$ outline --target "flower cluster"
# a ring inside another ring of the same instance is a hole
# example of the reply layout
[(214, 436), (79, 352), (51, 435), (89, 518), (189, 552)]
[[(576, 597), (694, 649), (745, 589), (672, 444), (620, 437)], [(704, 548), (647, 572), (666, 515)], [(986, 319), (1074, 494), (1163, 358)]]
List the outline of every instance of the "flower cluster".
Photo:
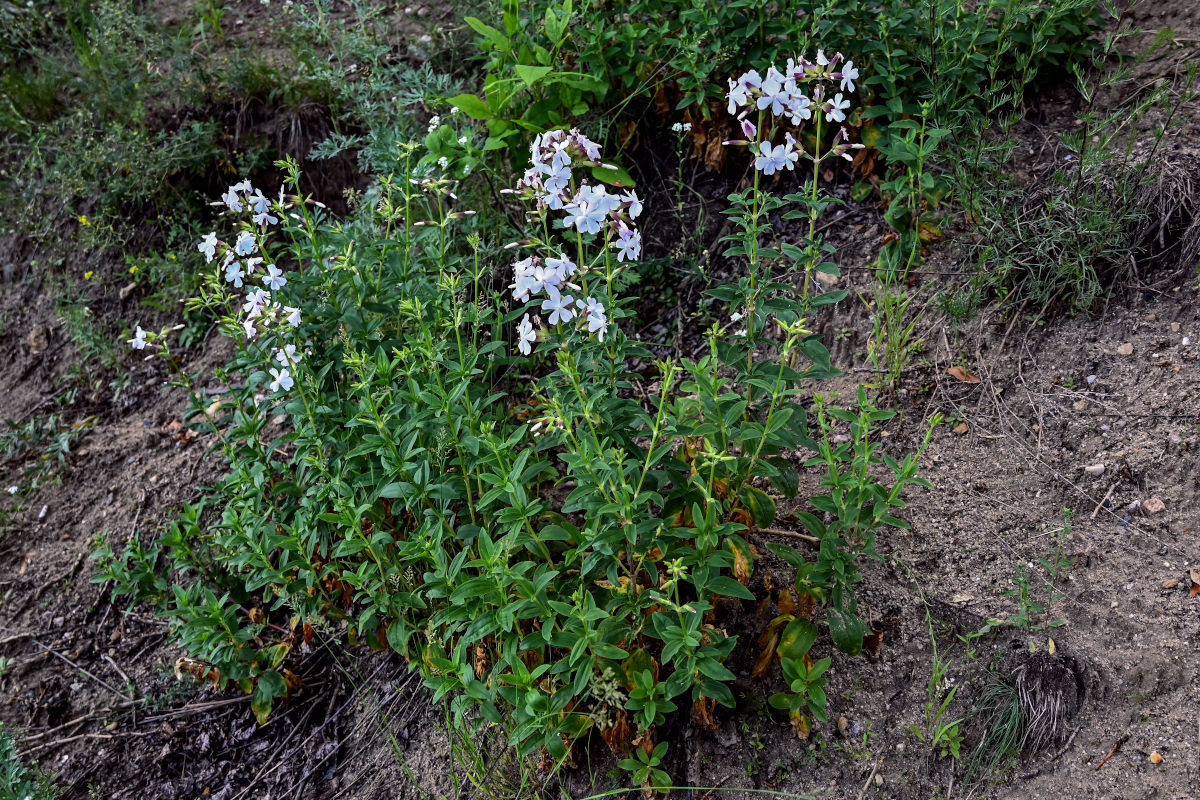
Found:
[[(196, 247), (205, 257), (207, 263), (212, 263), (220, 252), (223, 257), (221, 267), (226, 282), (239, 289), (245, 288), (248, 293), (241, 309), (245, 316), (241, 323), (247, 337), (254, 338), (264, 328), (281, 319), (293, 328), (300, 325), (300, 309), (277, 302), (272, 295), (287, 285), (287, 277), (274, 263), (264, 263), (265, 255), (258, 255), (267, 226), (278, 224), (279, 219), (271, 211), (281, 212), (285, 207), (285, 198), (281, 189), (279, 198), (274, 204), (246, 180), (230, 187), (221, 197), (222, 202), (233, 214), (250, 213), (250, 225), (242, 228), (232, 244), (220, 241), (214, 232), (209, 232)], [(252, 288), (256, 272), (261, 270), (262, 274), (256, 278), (263, 286)]]
[[(567, 290), (580, 291), (581, 287), (567, 280), (578, 271), (578, 266), (563, 254), (556, 258), (529, 257), (514, 264), (515, 282), (510, 286), (515, 300), (528, 303), (532, 295), (543, 293), (547, 296), (541, 301), (540, 309), (547, 313), (549, 323), (555, 325), (569, 322), (577, 318), (586, 325), (589, 333), (596, 334), (601, 342), (607, 334), (608, 320), (604, 304), (593, 297), (579, 297), (566, 293)], [(517, 347), (522, 354), (529, 355), (536, 336), (528, 312), (517, 326)]]
[[(763, 115), (768, 114), (798, 127), (813, 119), (814, 114), (823, 114), (825, 122), (841, 124), (845, 122), (850, 103), (843, 92), (853, 92), (860, 73), (850, 59), (838, 68), (843, 57), (840, 53), (828, 58), (823, 51), (818, 51), (816, 61), (789, 59), (785, 69), (780, 71), (773, 65), (768, 68), (764, 77), (756, 70), (750, 70), (735, 80), (729, 78), (728, 112), (739, 116), (745, 140), (726, 143), (756, 146), (754, 168), (766, 175), (794, 168), (802, 152), (798, 143), (790, 133), (785, 135), (785, 143), (776, 145), (771, 142), (769, 136), (760, 141), (757, 126), (746, 117), (757, 110), (761, 122)], [(829, 152), (851, 160), (850, 150), (862, 148), (863, 144), (850, 144), (845, 128), (840, 128)], [(839, 90), (830, 97), (825, 83), (836, 83)], [(808, 94), (802, 86), (812, 84)]]
[[(610, 193), (607, 187), (576, 180), (576, 167), (609, 167), (601, 163), (599, 146), (576, 129), (549, 131), (536, 137), (531, 148), (531, 165), (513, 191), (534, 203), (536, 214), (543, 215), (550, 211), (561, 211), (560, 227), (577, 235), (603, 236), (606, 253), (614, 250), (617, 263), (639, 260), (642, 248), (641, 234), (632, 223), (644, 210), (636, 192)], [(607, 334), (609, 322), (605, 305), (595, 297), (587, 296), (586, 287), (569, 280), (590, 270), (589, 265), (578, 265), (560, 251), (557, 256), (532, 256), (514, 264), (513, 299), (524, 304), (544, 293), (539, 305), (551, 325), (557, 325), (576, 320), (602, 342)], [(527, 313), (517, 326), (517, 348), (527, 356), (537, 335)]]
[[(246, 293), (240, 304), (240, 326), (248, 339), (254, 339), (264, 331), (297, 329), (301, 322), (301, 309), (281, 303), (277, 294), (289, 283), (286, 273), (273, 263), (265, 263), (268, 257), (262, 247), (269, 226), (276, 225), (292, 198), (285, 197), (281, 188), (278, 200), (271, 201), (247, 179), (227, 188), (217, 205), (224, 205), (232, 214), (248, 216), (232, 242), (220, 241), (215, 231), (207, 233), (197, 245), (197, 249), (209, 264), (219, 259), (224, 281), (236, 289), (245, 289)], [(278, 365), (267, 368), (270, 377), (269, 388), (271, 392), (288, 391), (294, 384), (293, 373), (303, 354), (291, 343), (268, 347)], [(143, 350), (147, 343), (147, 333), (138, 325), (134, 338), (127, 341), (133, 349)]]

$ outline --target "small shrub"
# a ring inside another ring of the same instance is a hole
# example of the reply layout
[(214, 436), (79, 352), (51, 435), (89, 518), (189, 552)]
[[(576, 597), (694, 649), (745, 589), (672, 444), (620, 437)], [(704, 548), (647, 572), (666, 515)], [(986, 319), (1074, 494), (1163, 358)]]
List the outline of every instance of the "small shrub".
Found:
[[(632, 359), (652, 356), (628, 335), (631, 302), (622, 273), (640, 257), (642, 200), (596, 180), (610, 175), (597, 144), (577, 130), (553, 130), (534, 138), (531, 164), (513, 191), (527, 209), (521, 239), (495, 254), (470, 229), (476, 214), (459, 207), (445, 157), (408, 145), (401, 175), (380, 179), (354, 219), (336, 223), (300, 191), (296, 162), (279, 162), (289, 179), (275, 201), (242, 181), (221, 197), (237, 226), (224, 240), (213, 231), (198, 246), (213, 268), (189, 308), (208, 310), (238, 346), (238, 356), (218, 375), (231, 390), (214, 403), (180, 373), (198, 429), (214, 433), (230, 468), (207, 518), (195, 509), (152, 548), (118, 555), (100, 547), (101, 576), (172, 618), (178, 638), (202, 664), (195, 674), (251, 692), (259, 719), (300, 680), (284, 667), (289, 651), (340, 629), (353, 641), (396, 650), (420, 669), (435, 697), (447, 699), (459, 724), (475, 715), (504, 727), (521, 755), (544, 751), (562, 764), (575, 740), (596, 728), (641, 785), (654, 790), (669, 783), (656, 730), (672, 712), (689, 705), (699, 724), (712, 727), (716, 705), (735, 705), (727, 659), (738, 644), (715, 611), (719, 600), (754, 602), (750, 581), (757, 556), (745, 535), (775, 521), (774, 492), (793, 497), (801, 480), (789, 453), (808, 447), (825, 478), (804, 523), (823, 544), (815, 563), (784, 547), (776, 551), (797, 568), (800, 609), (774, 626), (827, 623), (834, 645), (855, 654), (869, 630), (857, 614), (855, 559), (869, 555), (879, 527), (904, 524), (890, 514), (917, 470), (914, 456), (896, 463), (870, 442), (870, 427), (890, 417), (860, 397), (853, 413), (819, 401), (814, 426), (802, 401), (813, 383), (837, 374), (820, 339), (804, 327), (808, 314), (845, 297), (845, 292), (818, 293), (814, 272), (837, 272), (814, 228), (831, 201), (817, 185), (821, 163), (854, 152), (842, 133), (823, 135), (845, 118), (853, 83), (837, 56), (744, 75), (729, 98), (756, 158), (755, 184), (733, 196), (727, 255), (746, 265), (740, 278), (709, 293), (732, 314), (706, 331), (703, 357), (656, 360), (648, 381), (627, 370)], [(786, 704), (794, 723), (825, 718), (819, 671), (794, 642), (779, 646), (789, 686), (805, 699)], [(760, 188), (758, 175), (794, 171), (802, 158), (813, 166), (800, 192), (778, 199)], [(129, 344), (172, 362), (170, 332), (137, 328)], [(781, 213), (809, 221), (809, 235), (798, 244), (775, 241), (770, 221)], [(510, 275), (492, 265), (509, 247), (522, 249)], [(811, 150), (792, 134), (807, 117), (817, 130)], [(850, 427), (850, 444), (831, 445), (834, 422)]]

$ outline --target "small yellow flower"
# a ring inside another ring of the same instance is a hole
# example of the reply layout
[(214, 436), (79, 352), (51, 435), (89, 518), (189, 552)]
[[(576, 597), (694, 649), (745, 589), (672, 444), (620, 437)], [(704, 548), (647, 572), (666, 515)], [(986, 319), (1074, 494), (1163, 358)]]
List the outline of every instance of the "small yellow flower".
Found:
[(78, 216), (78, 222), (83, 226), (89, 226), (92, 224), (85, 215)]
[(138, 270), (138, 265), (135, 264), (130, 267), (129, 272), (131, 274), (135, 274)]
[(89, 280), (94, 276), (94, 272), (89, 270), (84, 273), (84, 275), (85, 279), (89, 279)]

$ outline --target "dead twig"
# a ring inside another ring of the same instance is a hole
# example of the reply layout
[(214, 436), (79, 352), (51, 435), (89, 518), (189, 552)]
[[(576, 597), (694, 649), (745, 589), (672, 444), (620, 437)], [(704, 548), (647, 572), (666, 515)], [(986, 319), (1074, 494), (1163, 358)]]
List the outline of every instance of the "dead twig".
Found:
[(36, 639), (32, 642), (38, 647), (61, 660), (93, 680), (109, 691), (123, 700), (131, 704), (136, 703), (136, 700), (127, 696), (113, 687), (105, 681), (57, 651), (45, 645)]
[(1107, 761), (1111, 756), (1117, 752), (1117, 751), (1128, 738), (1128, 734), (1121, 736), (1111, 749), (1106, 756), (1103, 757), (1094, 769), (1099, 770)]
[(819, 545), (822, 541), (817, 537), (797, 532), (773, 528), (758, 528), (757, 530), (762, 533), (777, 535), (796, 538)]
[(872, 770), (858, 795), (857, 800), (863, 800), (877, 773), (884, 760), (883, 758), (880, 758), (873, 766)]
[(1115, 483), (1110, 486), (1110, 488), (1104, 496), (1096, 505), (1090, 516), (1090, 519), (1094, 520), (1102, 508), (1111, 496), (1116, 488), (1117, 484)]

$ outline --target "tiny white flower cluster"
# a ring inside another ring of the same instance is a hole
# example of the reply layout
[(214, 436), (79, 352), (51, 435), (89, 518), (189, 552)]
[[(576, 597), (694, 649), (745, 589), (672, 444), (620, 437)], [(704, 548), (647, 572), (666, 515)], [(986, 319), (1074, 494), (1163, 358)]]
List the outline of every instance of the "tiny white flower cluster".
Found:
[[(226, 282), (239, 289), (245, 285), (248, 292), (241, 307), (244, 318), (241, 324), (247, 338), (254, 338), (263, 329), (268, 329), (280, 319), (293, 329), (301, 324), (300, 308), (284, 305), (272, 296), (289, 283), (286, 274), (273, 263), (264, 264), (266, 253), (256, 256), (267, 227), (278, 223), (279, 219), (273, 212), (282, 213), (286, 199), (281, 188), (278, 200), (273, 204), (246, 179), (229, 188), (221, 197), (221, 202), (234, 214), (250, 213), (250, 224), (242, 229), (232, 244), (220, 241), (215, 232), (210, 232), (196, 246), (208, 263), (214, 262), (220, 250), (223, 256), (221, 267)], [(281, 366), (267, 370), (273, 379), (268, 386), (272, 392), (289, 390), (295, 383), (291, 372), (302, 356), (293, 343), (275, 348), (275, 359)], [(130, 344), (135, 350), (145, 347), (145, 332), (139, 327)], [(246, 285), (260, 267), (262, 288)]]
[[(601, 166), (599, 146), (576, 129), (549, 131), (536, 137), (531, 148), (531, 166), (518, 183), (515, 192), (533, 200), (538, 211), (562, 211), (561, 228), (591, 235), (605, 234), (605, 246), (615, 245), (617, 262), (635, 261), (641, 257), (642, 236), (633, 223), (643, 210), (641, 201), (633, 191), (612, 195), (605, 186), (575, 180), (574, 166)], [(568, 280), (582, 269), (561, 252), (556, 258), (532, 256), (514, 264), (513, 298), (519, 302), (528, 302), (536, 295), (545, 293), (540, 309), (549, 314), (549, 323), (555, 325), (576, 319), (601, 341), (606, 337), (609, 323), (605, 307), (596, 297), (576, 297), (565, 290), (580, 291), (581, 286)], [(528, 355), (537, 336), (527, 313), (517, 326), (517, 348), (523, 354)]]
[[(745, 117), (752, 111), (765, 112), (799, 126), (812, 119), (814, 113), (823, 113), (827, 122), (844, 123), (851, 104), (842, 92), (853, 92), (860, 73), (849, 59), (838, 69), (843, 57), (839, 52), (830, 58), (819, 50), (815, 61), (789, 59), (784, 70), (780, 71), (773, 65), (768, 68), (765, 77), (751, 69), (736, 80), (729, 78), (728, 112), (740, 116), (742, 132), (746, 140), (726, 143), (754, 146), (759, 133), (754, 123)], [(793, 170), (801, 154), (799, 143), (787, 132), (784, 144), (774, 145), (769, 140), (759, 141), (754, 167), (766, 175), (772, 175), (784, 169)], [(841, 127), (829, 152), (851, 160), (850, 150), (863, 148), (862, 144), (849, 144), (847, 129)], [(824, 82), (836, 82), (840, 91), (828, 98)], [(800, 86), (806, 83), (815, 84), (809, 96)]]
[(682, 123), (677, 122), (672, 125), (671, 130), (676, 133), (680, 134), (690, 132), (692, 128), (692, 123), (688, 122)]

